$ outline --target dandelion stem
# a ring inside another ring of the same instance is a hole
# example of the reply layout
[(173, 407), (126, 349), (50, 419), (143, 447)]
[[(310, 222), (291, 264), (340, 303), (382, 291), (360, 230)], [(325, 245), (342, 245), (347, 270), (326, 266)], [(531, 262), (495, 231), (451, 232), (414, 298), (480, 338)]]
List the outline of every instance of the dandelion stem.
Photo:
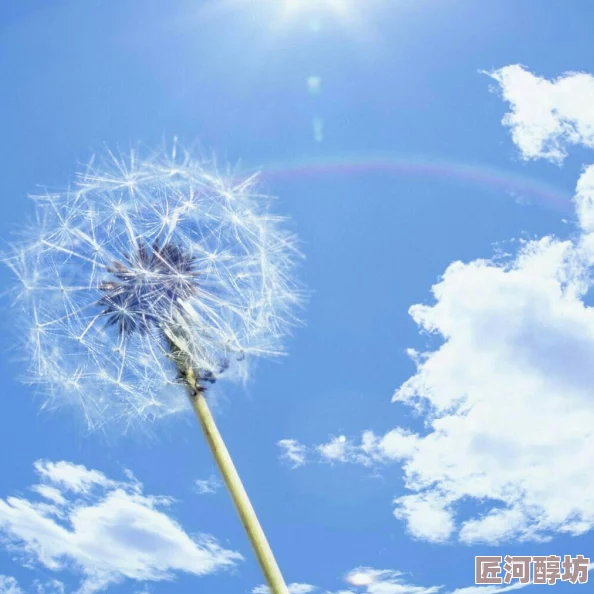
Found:
[(261, 568), (272, 594), (288, 594), (288, 590), (282, 575), (266, 537), (232, 460), (213, 418), (203, 392), (195, 392), (191, 398), (192, 405), (201, 425), (206, 438), (250, 540)]
[(290, 594), (270, 546), (230, 455), (216, 424), (209, 407), (205, 395), (205, 389), (200, 383), (199, 376), (192, 367), (180, 346), (178, 341), (169, 336), (170, 349), (180, 375), (185, 384), (191, 404), (199, 421), (206, 439), (230, 494), (250, 541), (260, 566), (270, 590), (271, 594)]

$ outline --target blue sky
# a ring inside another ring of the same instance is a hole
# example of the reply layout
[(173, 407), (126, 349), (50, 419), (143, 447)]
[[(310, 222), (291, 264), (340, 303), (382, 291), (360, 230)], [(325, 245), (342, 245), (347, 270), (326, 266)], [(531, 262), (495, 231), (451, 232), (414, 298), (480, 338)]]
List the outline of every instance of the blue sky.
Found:
[[(587, 0), (562, 1), (374, 0), (286, 0), (77, 2), (20, 0), (0, 7), (1, 145), (0, 235), (6, 245), (33, 209), (27, 195), (44, 187), (65, 188), (92, 154), (106, 145), (125, 151), (139, 143), (150, 148), (173, 139), (246, 172), (259, 169), (264, 190), (279, 197), (274, 209), (288, 216), (306, 257), (298, 276), (311, 292), (300, 327), (286, 342), (288, 357), (256, 363), (246, 387), (219, 383), (216, 417), (281, 567), (295, 594), (324, 593), (384, 594), (450, 592), (474, 586), (474, 555), (589, 555), (593, 545), (592, 458), (594, 320), (589, 293), (594, 224), (594, 63), (590, 27), (594, 9)], [(9, 295), (2, 297), (0, 455), (0, 593), (109, 591), (115, 593), (258, 592), (263, 579), (192, 413), (124, 435), (115, 428), (89, 434), (74, 408), (41, 411), (42, 400), (19, 380), (25, 371)], [(2, 291), (15, 285), (11, 271), (0, 269)], [(353, 570), (368, 577), (368, 586), (353, 584)], [(562, 583), (560, 589), (587, 587)]]

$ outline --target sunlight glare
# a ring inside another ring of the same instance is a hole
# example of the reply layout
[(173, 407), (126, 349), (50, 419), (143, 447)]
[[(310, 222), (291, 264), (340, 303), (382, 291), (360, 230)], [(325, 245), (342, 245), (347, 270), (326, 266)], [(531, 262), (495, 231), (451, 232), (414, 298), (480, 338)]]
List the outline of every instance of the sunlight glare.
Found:
[(340, 14), (345, 14), (349, 7), (349, 0), (284, 0), (285, 4), (285, 9), (289, 12), (295, 12), (310, 9), (329, 9), (335, 13)]
[(372, 575), (368, 572), (363, 571), (359, 572), (354, 571), (346, 577), (346, 581), (351, 585), (358, 587), (369, 586), (375, 581)]

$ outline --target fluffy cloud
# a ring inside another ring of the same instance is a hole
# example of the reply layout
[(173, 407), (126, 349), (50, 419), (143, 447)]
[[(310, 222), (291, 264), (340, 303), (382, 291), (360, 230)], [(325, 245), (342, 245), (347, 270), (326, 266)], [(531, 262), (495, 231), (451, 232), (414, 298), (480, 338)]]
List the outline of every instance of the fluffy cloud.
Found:
[[(580, 235), (573, 241), (560, 241), (550, 237), (525, 243), (514, 260), (504, 264), (481, 260), (466, 264), (453, 262), (433, 290), (435, 305), (414, 305), (409, 312), (422, 330), (442, 336), (444, 343), (435, 352), (414, 354), (418, 372), (397, 391), (395, 399), (426, 410), (431, 432), (423, 438), (409, 436), (411, 450), (404, 465), (407, 487), (415, 494), (397, 498), (395, 515), (406, 520), (411, 534), (433, 541), (446, 540), (458, 529), (458, 538), (465, 542), (500, 542), (512, 539), (546, 539), (554, 533), (580, 534), (594, 528), (594, 499), (586, 495), (594, 486), (592, 474), (594, 406), (592, 395), (594, 344), (594, 310), (583, 301), (591, 283), (594, 237), (594, 166), (589, 166), (579, 179), (575, 199)], [(552, 82), (540, 79), (516, 65), (493, 72), (513, 110), (504, 120), (512, 129), (513, 137), (525, 158), (563, 159), (568, 143), (594, 146), (594, 111), (589, 105), (594, 96), (594, 77), (572, 73)], [(484, 514), (462, 519), (456, 517), (455, 505), (468, 497), (486, 505)]]
[(306, 462), (306, 448), (293, 439), (284, 439), (277, 442), (277, 446), (281, 449), (280, 457), (291, 464), (295, 468), (304, 465)]
[(332, 437), (328, 443), (322, 444), (317, 447), (317, 450), (320, 456), (330, 462), (345, 462), (349, 461), (356, 462), (360, 462), (364, 464), (368, 463), (367, 457), (361, 453), (360, 453), (358, 448), (353, 448), (352, 443), (343, 435), (336, 437)]
[[(435, 302), (411, 306), (410, 313), (422, 332), (439, 336), (443, 344), (433, 352), (409, 351), (417, 367), (416, 373), (398, 389), (393, 399), (414, 407), (425, 416), (427, 431), (422, 437), (398, 428), (380, 437), (368, 431), (357, 441), (343, 437), (314, 448), (320, 459), (370, 465), (394, 460), (402, 463), (408, 493), (395, 499), (395, 516), (405, 521), (411, 535), (437, 543), (454, 538), (466, 543), (546, 540), (559, 533), (578, 535), (594, 528), (594, 400), (594, 308), (587, 304), (594, 261), (594, 166), (588, 166), (579, 179), (574, 199), (579, 227), (573, 240), (562, 241), (552, 237), (522, 243), (517, 255), (506, 262), (486, 260), (452, 263), (432, 290)], [(551, 82), (536, 77), (517, 65), (492, 72), (513, 109), (504, 122), (512, 127), (513, 137), (525, 158), (542, 157), (558, 161), (565, 156), (567, 143), (594, 145), (594, 77), (573, 73)], [(477, 501), (482, 511), (461, 517), (462, 502)]]
[[(349, 588), (331, 592), (309, 584), (292, 583), (288, 587), (290, 594), (310, 594), (314, 592), (319, 592), (325, 594), (437, 594), (442, 591), (443, 586), (436, 586), (426, 587), (414, 585), (407, 582), (403, 573), (393, 570), (382, 570), (366, 567), (358, 567), (347, 573), (342, 580)], [(526, 586), (517, 583), (511, 586), (498, 587), (488, 586), (482, 586), (480, 590), (486, 594), (493, 594)], [(451, 591), (451, 594), (474, 594), (474, 590), (479, 587), (470, 587)], [(267, 586), (262, 585), (254, 588), (250, 594), (268, 594), (269, 590)]]
[(170, 579), (178, 572), (203, 575), (233, 566), (242, 557), (237, 553), (224, 549), (211, 536), (203, 535), (191, 537), (164, 510), (173, 503), (169, 498), (145, 495), (141, 484), (128, 472), (126, 481), (114, 481), (97, 471), (66, 462), (37, 461), (35, 469), (42, 482), (31, 488), (40, 498), (10, 497), (0, 500), (0, 532), (13, 550), (53, 571), (74, 570), (83, 575), (79, 593), (90, 594), (127, 579), (141, 581), (157, 581)]
[(514, 141), (525, 159), (545, 158), (560, 163), (567, 155), (566, 145), (570, 144), (594, 147), (594, 77), (585, 73), (567, 73), (553, 81), (536, 76), (519, 65), (511, 65), (489, 73), (499, 84), (503, 98), (511, 105), (512, 111), (504, 117), (503, 124), (511, 128)]
[[(344, 582), (348, 583), (349, 589), (332, 592), (322, 591), (319, 587), (304, 583), (293, 583), (288, 586), (290, 594), (310, 594), (314, 592), (324, 592), (324, 594), (436, 594), (442, 587), (422, 587), (409, 584), (404, 581), (401, 572), (390, 570), (380, 570), (364, 567), (360, 567), (350, 571), (344, 578)], [(268, 586), (262, 585), (254, 588), (250, 594), (269, 594)]]
[[(351, 587), (357, 588), (358, 592), (362, 594), (435, 594), (441, 590), (442, 586), (424, 587), (412, 585), (404, 581), (402, 572), (390, 570), (381, 570), (365, 567), (360, 567), (353, 570), (346, 575), (345, 580)], [(334, 594), (347, 594), (338, 592)]]
[[(309, 594), (313, 592), (318, 589), (316, 587), (308, 584), (300, 583), (292, 583), (287, 586), (290, 594)], [(261, 585), (252, 589), (251, 594), (269, 594), (270, 591), (267, 585)]]
[[(586, 236), (579, 245), (547, 238), (526, 244), (516, 260), (504, 266), (485, 261), (452, 264), (433, 290), (436, 304), (412, 306), (411, 315), (423, 330), (441, 335), (445, 341), (437, 351), (422, 354), (417, 364), (417, 373), (396, 392), (395, 399), (427, 410), (431, 432), (425, 437), (412, 437), (414, 449), (404, 464), (407, 488), (416, 493), (396, 499), (396, 516), (406, 519), (412, 535), (436, 541), (448, 539), (455, 530), (455, 503), (469, 497), (487, 505), (485, 514), (463, 520), (458, 536), (464, 542), (499, 542), (514, 539), (542, 539), (554, 532), (583, 533), (594, 526), (594, 500), (584, 495), (594, 489), (594, 478), (589, 471), (594, 461), (593, 438), (594, 408), (591, 392), (594, 376), (590, 362), (594, 356), (594, 310), (583, 303), (591, 254)], [(435, 530), (432, 534), (428, 514), (434, 517)]]
[(194, 484), (196, 491), (200, 494), (213, 494), (217, 492), (221, 486), (221, 482), (214, 476), (210, 476), (208, 479), (196, 480)]
[(37, 594), (65, 594), (65, 587), (63, 583), (57, 580), (53, 579), (43, 582), (38, 580), (34, 582), (34, 584)]
[[(524, 588), (534, 584), (515, 582), (509, 585), (476, 585), (449, 590), (444, 589), (444, 586), (433, 586), (427, 587), (414, 585), (408, 582), (402, 572), (393, 570), (381, 570), (368, 567), (357, 567), (346, 574), (343, 579), (349, 588), (331, 592), (313, 585), (293, 583), (288, 586), (290, 594), (309, 594), (315, 592), (326, 594), (461, 594), (498, 594), (508, 591)], [(267, 586), (262, 585), (254, 588), (250, 594), (269, 594)], [(592, 570), (594, 563), (588, 565), (588, 571)]]
[[(415, 435), (405, 429), (397, 428), (380, 437), (375, 435), (372, 431), (364, 431), (359, 444), (343, 435), (337, 436), (331, 436), (327, 442), (313, 447), (309, 447), (295, 439), (287, 439), (279, 441), (277, 445), (282, 448), (281, 458), (293, 462), (293, 469), (304, 465), (310, 461), (352, 463), (361, 464), (365, 466), (372, 466), (377, 463), (384, 463), (399, 460), (404, 460), (415, 448)], [(289, 456), (287, 452), (288, 448), (287, 443), (290, 447)]]
[[(33, 582), (33, 590), (38, 594), (64, 594), (64, 585), (57, 580), (49, 580), (44, 582), (37, 580)], [(23, 590), (19, 585), (16, 579), (10, 576), (0, 575), (0, 594), (24, 594)]]
[[(324, 460), (369, 464), (402, 460), (408, 494), (396, 499), (395, 515), (406, 522), (411, 535), (439, 543), (455, 535), (464, 542), (499, 542), (514, 539), (542, 539), (555, 532), (580, 534), (594, 527), (594, 499), (585, 494), (594, 492), (594, 477), (589, 470), (594, 463), (594, 402), (591, 391), (594, 379), (594, 310), (584, 304), (583, 297), (589, 287), (588, 274), (592, 259), (592, 236), (585, 231), (577, 243), (546, 238), (525, 244), (517, 258), (506, 265), (485, 260), (451, 264), (434, 290), (435, 305), (414, 305), (409, 312), (422, 330), (442, 336), (443, 344), (433, 353), (413, 353), (418, 372), (400, 387), (394, 398), (425, 412), (429, 432), (424, 438), (399, 428), (379, 437), (367, 430), (359, 442), (337, 438), (316, 448)], [(457, 518), (456, 503), (469, 498), (482, 502), (488, 511), (475, 517)], [(583, 203), (593, 199), (594, 167), (583, 175), (577, 199)]]
[(0, 575), (0, 594), (24, 594), (22, 589), (19, 586), (15, 578), (3, 575)]

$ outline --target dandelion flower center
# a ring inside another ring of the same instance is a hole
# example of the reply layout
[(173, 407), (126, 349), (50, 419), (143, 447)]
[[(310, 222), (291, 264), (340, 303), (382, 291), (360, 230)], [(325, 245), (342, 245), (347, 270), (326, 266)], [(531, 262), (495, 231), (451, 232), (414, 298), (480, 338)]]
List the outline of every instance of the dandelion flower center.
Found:
[(97, 304), (103, 309), (102, 313), (107, 319), (107, 325), (116, 326), (121, 334), (129, 334), (133, 332), (146, 332), (151, 324), (160, 325), (182, 314), (182, 302), (193, 296), (196, 291), (198, 275), (195, 259), (188, 251), (172, 243), (154, 244), (150, 247), (141, 242), (136, 251), (126, 257), (124, 262), (116, 261), (107, 270), (112, 278), (101, 285), (100, 289), (103, 295)]

